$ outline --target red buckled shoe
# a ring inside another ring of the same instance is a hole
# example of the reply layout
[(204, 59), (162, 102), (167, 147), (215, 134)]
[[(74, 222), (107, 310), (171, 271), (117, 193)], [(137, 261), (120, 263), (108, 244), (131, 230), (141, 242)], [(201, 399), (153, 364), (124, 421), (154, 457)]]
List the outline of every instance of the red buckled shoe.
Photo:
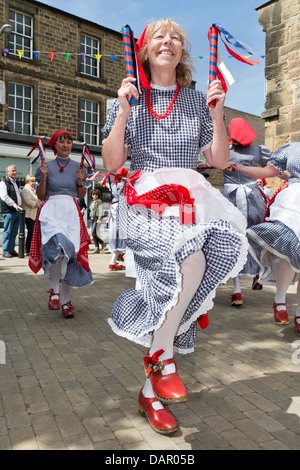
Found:
[(166, 407), (162, 409), (155, 410), (152, 405), (153, 403), (159, 401), (155, 398), (145, 398), (141, 389), (138, 399), (138, 408), (140, 413), (145, 414), (152, 428), (157, 432), (161, 434), (169, 434), (173, 433), (178, 430), (178, 425), (173, 415), (168, 411)]
[[(49, 299), (48, 306), (49, 310), (58, 310), (60, 306), (59, 301), (59, 293), (54, 293), (53, 289), (52, 288), (46, 293), (49, 293)], [(53, 299), (53, 296), (58, 296), (58, 299)]]
[(125, 267), (121, 265), (115, 264), (114, 265), (110, 264), (109, 266), (109, 270), (112, 271), (117, 271), (125, 269)]
[(297, 320), (299, 320), (300, 321), (300, 316), (295, 316), (294, 319), (294, 325), (296, 329), (296, 333), (299, 337), (300, 335), (300, 323), (299, 324)]
[(286, 310), (277, 310), (277, 306), (284, 306), (287, 304), (283, 303), (275, 303), (274, 301), (273, 305), (274, 313), (274, 318), (276, 323), (280, 325), (283, 324), (287, 324), (289, 323), (288, 314)]
[[(159, 350), (151, 356), (148, 353), (144, 360), (146, 377), (150, 378), (153, 390), (156, 397), (163, 403), (182, 402), (187, 400), (187, 391), (180, 378), (177, 372), (177, 367), (174, 358), (161, 361), (157, 360), (164, 350)], [(170, 364), (175, 363), (175, 372), (165, 375), (161, 372), (167, 364)]]
[(71, 301), (68, 302), (62, 305), (62, 313), (64, 318), (73, 318), (74, 316), (74, 307), (72, 305)]
[(231, 296), (231, 306), (235, 306), (238, 307), (242, 305), (243, 303), (242, 294), (240, 293), (236, 293)]

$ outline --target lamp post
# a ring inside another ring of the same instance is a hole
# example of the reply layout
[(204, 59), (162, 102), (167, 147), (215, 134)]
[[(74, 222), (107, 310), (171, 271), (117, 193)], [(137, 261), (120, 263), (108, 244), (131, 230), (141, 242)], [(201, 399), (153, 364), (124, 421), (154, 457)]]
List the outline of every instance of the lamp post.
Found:
[(0, 37), (3, 34), (9, 34), (12, 30), (12, 26), (9, 24), (4, 24), (0, 29)]

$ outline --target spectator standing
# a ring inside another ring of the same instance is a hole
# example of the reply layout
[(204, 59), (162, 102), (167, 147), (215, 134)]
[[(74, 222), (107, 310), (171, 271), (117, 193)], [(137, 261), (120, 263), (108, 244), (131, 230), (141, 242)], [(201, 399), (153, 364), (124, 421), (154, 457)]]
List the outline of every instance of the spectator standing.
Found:
[(15, 249), (15, 242), (19, 227), (19, 211), (22, 210), (21, 204), (22, 202), (21, 195), (18, 182), (16, 180), (17, 170), (15, 165), (9, 165), (6, 169), (6, 175), (0, 183), (0, 191), (1, 207), (4, 223), (2, 242), (2, 256), (5, 258), (11, 258), (19, 255), (18, 254)]
[(25, 252), (27, 256), (29, 256), (31, 243), (37, 212), (40, 205), (40, 202), (36, 194), (35, 188), (36, 182), (36, 178), (32, 175), (27, 175), (25, 179), (25, 186), (22, 191), (21, 195), (22, 199), (22, 206), (25, 211), (25, 223), (27, 230), (27, 234), (25, 246)]

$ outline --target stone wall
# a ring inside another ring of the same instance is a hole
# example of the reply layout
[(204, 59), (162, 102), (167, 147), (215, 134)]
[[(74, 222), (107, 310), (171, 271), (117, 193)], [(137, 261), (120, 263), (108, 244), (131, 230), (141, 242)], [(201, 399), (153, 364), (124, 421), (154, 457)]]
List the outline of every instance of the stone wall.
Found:
[(259, 22), (266, 34), (266, 46), (265, 75), (267, 82), (267, 92), (265, 110), (261, 117), (265, 119), (265, 144), (273, 151), (285, 142), (291, 142), (300, 141), (300, 2), (293, 0), (272, 0), (257, 8)]
[[(106, 98), (116, 98), (118, 89), (125, 74), (123, 43), (122, 37), (120, 33), (32, 0), (0, 0), (0, 13), (3, 23), (9, 23), (9, 8), (33, 16), (34, 41), (33, 50), (41, 51), (37, 59), (30, 60), (19, 56), (10, 54), (6, 57), (0, 56), (0, 79), (6, 86), (6, 100), (0, 104), (0, 130), (7, 130), (8, 109), (7, 102), (7, 84), (11, 81), (18, 81), (24, 85), (32, 86), (34, 91), (34, 123), (33, 134), (49, 136), (59, 128), (65, 128), (73, 134), (75, 140), (80, 140), (80, 99), (86, 99), (100, 103), (100, 128), (104, 125), (106, 118)], [(80, 73), (80, 41), (81, 33), (99, 40), (101, 45), (100, 78), (94, 78)], [(8, 37), (3, 35), (0, 39), (1, 52), (8, 44)], [(52, 61), (47, 52), (56, 52)], [(114, 63), (111, 58), (110, 54), (117, 55)], [(65, 53), (71, 53), (67, 62), (64, 53)]]

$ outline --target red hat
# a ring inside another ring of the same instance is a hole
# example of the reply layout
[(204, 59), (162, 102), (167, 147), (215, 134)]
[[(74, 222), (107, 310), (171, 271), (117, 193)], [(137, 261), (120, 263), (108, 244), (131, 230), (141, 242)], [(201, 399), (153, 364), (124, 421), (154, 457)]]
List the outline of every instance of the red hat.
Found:
[(140, 37), (139, 38), (136, 43), (138, 51), (138, 52), (142, 51), (147, 43), (148, 42), (147, 31), (150, 25), (154, 23), (151, 23), (145, 27)]
[(73, 141), (73, 138), (70, 132), (64, 130), (60, 130), (53, 134), (52, 136), (47, 143), (54, 151), (55, 156), (56, 154), (55, 144), (58, 138), (61, 134), (66, 134), (70, 135), (70, 136)]
[(256, 136), (257, 135), (248, 122), (241, 118), (235, 118), (233, 119), (232, 119), (229, 125), (229, 133), (231, 138), (228, 142), (232, 143), (234, 139), (236, 141), (240, 144), (244, 146), (248, 146), (252, 143)]

